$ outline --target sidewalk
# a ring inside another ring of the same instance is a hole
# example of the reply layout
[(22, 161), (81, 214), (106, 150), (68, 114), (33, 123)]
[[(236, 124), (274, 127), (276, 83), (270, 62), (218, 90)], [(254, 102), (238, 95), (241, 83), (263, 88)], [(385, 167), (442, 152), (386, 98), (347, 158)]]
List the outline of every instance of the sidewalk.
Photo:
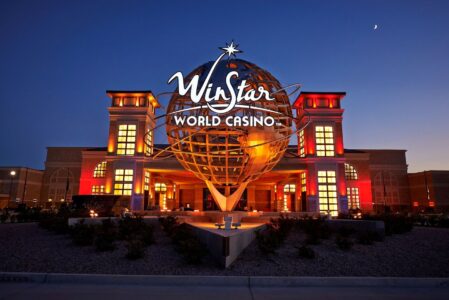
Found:
[(413, 278), (359, 278), (343, 277), (338, 278), (320, 277), (257, 277), (177, 276), (149, 276), (58, 274), (8, 273), (0, 273), (0, 299), (84, 299), (125, 299), (129, 300), (146, 299), (166, 299), (199, 300), (204, 299), (213, 300), (230, 299), (234, 300), (275, 299), (412, 299), (449, 299), (449, 279)]

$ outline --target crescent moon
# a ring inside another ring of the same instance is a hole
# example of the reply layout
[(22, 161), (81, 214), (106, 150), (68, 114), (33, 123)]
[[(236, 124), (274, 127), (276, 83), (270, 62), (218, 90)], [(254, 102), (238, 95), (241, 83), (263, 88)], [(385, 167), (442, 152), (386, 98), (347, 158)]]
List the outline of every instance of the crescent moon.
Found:
[(377, 30), (378, 26), (376, 23), (374, 26), (374, 30)]

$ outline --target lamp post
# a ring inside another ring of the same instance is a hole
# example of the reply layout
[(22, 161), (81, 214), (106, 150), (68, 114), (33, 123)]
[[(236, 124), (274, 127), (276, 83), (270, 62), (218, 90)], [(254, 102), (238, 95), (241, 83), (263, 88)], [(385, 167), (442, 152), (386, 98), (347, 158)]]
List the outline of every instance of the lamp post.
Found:
[[(10, 199), (10, 203), (12, 200), (12, 188), (13, 180), (16, 174), (16, 171), (15, 170), (11, 170), (10, 173), (10, 189), (9, 193)], [(7, 207), (9, 208), (9, 201)]]

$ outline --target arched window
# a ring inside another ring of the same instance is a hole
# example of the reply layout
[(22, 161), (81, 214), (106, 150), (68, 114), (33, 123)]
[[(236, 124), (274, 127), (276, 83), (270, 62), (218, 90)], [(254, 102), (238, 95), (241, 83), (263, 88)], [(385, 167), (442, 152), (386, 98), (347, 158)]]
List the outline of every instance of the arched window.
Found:
[(357, 171), (352, 164), (345, 163), (345, 176), (346, 180), (356, 180), (358, 179), (358, 175)]
[(98, 164), (97, 165), (94, 171), (93, 177), (96, 178), (104, 178), (106, 175), (107, 162), (105, 161), (103, 161)]

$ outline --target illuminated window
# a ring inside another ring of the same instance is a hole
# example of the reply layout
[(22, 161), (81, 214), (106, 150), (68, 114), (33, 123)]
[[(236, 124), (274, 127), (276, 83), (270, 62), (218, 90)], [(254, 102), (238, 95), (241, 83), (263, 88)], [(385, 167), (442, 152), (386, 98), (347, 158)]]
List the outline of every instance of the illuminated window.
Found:
[(329, 157), (334, 156), (334, 144), (333, 127), (331, 126), (316, 126), (315, 128), (316, 144), (316, 148), (317, 156), (324, 156)]
[(319, 204), (320, 212), (329, 214), (332, 216), (337, 216), (338, 214), (337, 196), (336, 181), (336, 175), (335, 171), (318, 171), (318, 182), (319, 200)]
[(115, 172), (114, 195), (131, 195), (132, 193), (133, 171), (132, 169), (116, 169)]
[(299, 156), (301, 157), (305, 157), (305, 143), (304, 134), (304, 130), (301, 130), (298, 135), (299, 145)]
[(356, 180), (358, 179), (358, 175), (356, 169), (350, 164), (345, 163), (345, 176), (346, 180)]
[(155, 183), (155, 192), (166, 192), (167, 190), (166, 184), (164, 183)]
[(358, 209), (360, 208), (359, 189), (357, 188), (348, 187), (347, 190), (348, 201), (348, 205), (349, 209)]
[(101, 178), (105, 177), (106, 173), (107, 162), (105, 161), (101, 161), (96, 167), (94, 171), (93, 177), (96, 178)]
[(285, 185), (284, 186), (284, 193), (295, 193), (296, 189), (296, 185), (294, 184), (287, 184)]
[(119, 125), (118, 135), (117, 142), (118, 140), (117, 147), (117, 155), (134, 155), (135, 151), (136, 133), (136, 125), (131, 125), (121, 124), (123, 125)]
[(105, 186), (103, 185), (93, 185), (92, 188), (92, 194), (95, 195), (100, 195), (105, 193)]
[(147, 156), (151, 156), (153, 152), (153, 131), (152, 131), (148, 129), (148, 130), (145, 136), (145, 155)]
[(145, 191), (149, 191), (150, 176), (150, 172), (146, 171), (145, 170), (144, 185), (144, 189)]
[(306, 192), (307, 189), (306, 184), (307, 176), (305, 172), (303, 172), (303, 174), (302, 172), (300, 176), (301, 182), (301, 192)]

